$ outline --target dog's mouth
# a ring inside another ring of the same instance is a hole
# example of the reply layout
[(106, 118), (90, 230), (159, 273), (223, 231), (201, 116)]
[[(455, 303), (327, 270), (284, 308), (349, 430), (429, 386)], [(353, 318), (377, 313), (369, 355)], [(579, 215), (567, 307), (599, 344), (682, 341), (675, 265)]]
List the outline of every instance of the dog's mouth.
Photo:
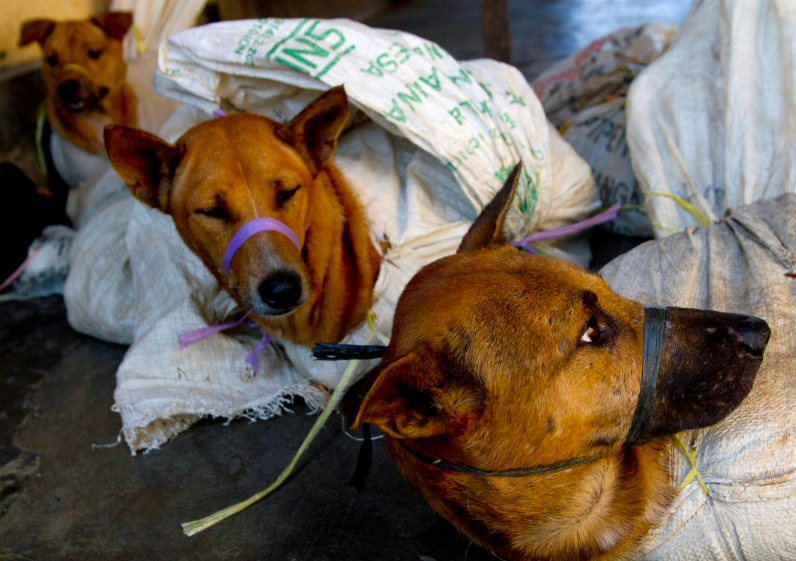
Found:
[[(62, 82), (56, 89), (57, 96), (60, 102), (66, 109), (72, 113), (81, 113), (88, 112), (94, 109), (99, 102), (104, 96), (95, 94), (91, 87), (77, 80), (72, 79)], [(108, 95), (106, 90), (105, 95)]]
[(77, 102), (66, 103), (66, 107), (73, 113), (79, 113), (90, 110), (94, 105), (87, 101), (79, 101)]
[(294, 313), (306, 302), (300, 301), (299, 303), (286, 309), (277, 309), (265, 308), (261, 306), (252, 306), (248, 307), (251, 315), (259, 317), (266, 317), (272, 319), (278, 319), (287, 317)]

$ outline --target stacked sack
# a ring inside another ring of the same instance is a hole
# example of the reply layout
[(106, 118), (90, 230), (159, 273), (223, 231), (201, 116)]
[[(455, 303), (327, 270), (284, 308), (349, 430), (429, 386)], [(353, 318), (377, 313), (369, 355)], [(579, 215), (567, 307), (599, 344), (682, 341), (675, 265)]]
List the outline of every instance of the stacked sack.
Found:
[(592, 168), (601, 199), (605, 207), (618, 203), (623, 205), (618, 218), (603, 228), (625, 236), (652, 237), (652, 227), (642, 207), (644, 196), (633, 172), (627, 141), (626, 98), (630, 85), (637, 75), (666, 51), (677, 31), (675, 26), (653, 23), (637, 28), (621, 29), (593, 42), (583, 49), (547, 70), (533, 82), (533, 86), (550, 120), (579, 154)]

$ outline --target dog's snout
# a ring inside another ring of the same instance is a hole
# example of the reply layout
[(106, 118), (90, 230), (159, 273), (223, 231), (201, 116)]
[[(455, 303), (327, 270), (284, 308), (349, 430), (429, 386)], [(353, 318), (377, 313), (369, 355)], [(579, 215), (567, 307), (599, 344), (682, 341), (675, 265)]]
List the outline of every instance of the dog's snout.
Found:
[(745, 351), (754, 356), (761, 356), (765, 349), (769, 340), (771, 333), (769, 326), (765, 321), (759, 318), (751, 316), (745, 316), (730, 324), (727, 328), (727, 334), (731, 342)]
[(58, 96), (63, 100), (70, 103), (80, 101), (80, 96), (81, 84), (76, 80), (69, 80), (60, 84), (57, 89)]
[(89, 88), (77, 80), (68, 80), (60, 84), (57, 89), (57, 94), (60, 99), (70, 107), (76, 107), (85, 105), (91, 102), (92, 98), (92, 94)]
[(295, 307), (298, 303), (302, 295), (301, 279), (296, 273), (288, 271), (280, 271), (273, 274), (262, 281), (259, 287), (259, 293), (264, 303), (274, 310), (279, 311), (287, 311)]

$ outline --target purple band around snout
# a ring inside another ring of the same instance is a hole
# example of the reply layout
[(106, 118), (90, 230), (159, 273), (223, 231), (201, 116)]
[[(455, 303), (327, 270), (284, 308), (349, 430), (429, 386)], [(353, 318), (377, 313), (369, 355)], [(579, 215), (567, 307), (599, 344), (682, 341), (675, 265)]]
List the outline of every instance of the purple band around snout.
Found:
[(282, 234), (288, 238), (295, 245), (299, 252), (301, 252), (301, 246), (298, 238), (294, 232), (286, 225), (280, 221), (272, 218), (259, 218), (250, 221), (243, 225), (235, 234), (229, 243), (225, 251), (222, 262), (222, 267), (228, 277), (233, 257), (246, 241), (255, 234), (266, 231), (274, 231)]

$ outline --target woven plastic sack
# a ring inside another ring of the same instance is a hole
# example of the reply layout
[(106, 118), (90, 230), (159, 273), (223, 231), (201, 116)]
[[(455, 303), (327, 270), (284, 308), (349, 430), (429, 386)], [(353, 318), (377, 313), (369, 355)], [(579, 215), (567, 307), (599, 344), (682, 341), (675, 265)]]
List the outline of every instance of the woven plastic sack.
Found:
[(651, 225), (642, 207), (644, 197), (633, 171), (626, 139), (625, 97), (632, 80), (667, 49), (677, 30), (676, 26), (653, 23), (637, 28), (623, 28), (595, 41), (573, 55), (551, 67), (533, 82), (533, 86), (551, 122), (558, 127), (564, 138), (591, 166), (601, 199), (605, 207), (620, 202), (623, 207), (616, 220), (601, 227), (622, 235), (652, 237)]
[[(711, 496), (705, 496), (696, 480), (680, 491), (663, 526), (648, 537), (644, 559), (657, 561), (730, 560), (746, 559), (771, 561), (796, 559), (796, 374), (796, 281), (791, 276), (796, 260), (796, 195), (789, 194), (734, 210), (720, 222), (705, 228), (691, 228), (660, 241), (648, 242), (611, 262), (601, 270), (601, 275), (618, 294), (649, 304), (701, 308), (754, 315), (765, 319), (771, 328), (771, 338), (751, 393), (733, 413), (717, 425), (679, 435), (690, 448), (697, 448), (696, 463)], [(671, 482), (676, 488), (691, 469), (682, 454), (673, 448), (669, 459)]]
[[(796, 4), (791, 0), (698, 0), (669, 50), (636, 78), (628, 94), (627, 113), (628, 127), (627, 138), (634, 170), (643, 189), (675, 196), (693, 205), (711, 221), (721, 218), (726, 210), (796, 190), (796, 22)], [(649, 195), (644, 203), (658, 236), (668, 235), (697, 222), (684, 208), (671, 198)]]

